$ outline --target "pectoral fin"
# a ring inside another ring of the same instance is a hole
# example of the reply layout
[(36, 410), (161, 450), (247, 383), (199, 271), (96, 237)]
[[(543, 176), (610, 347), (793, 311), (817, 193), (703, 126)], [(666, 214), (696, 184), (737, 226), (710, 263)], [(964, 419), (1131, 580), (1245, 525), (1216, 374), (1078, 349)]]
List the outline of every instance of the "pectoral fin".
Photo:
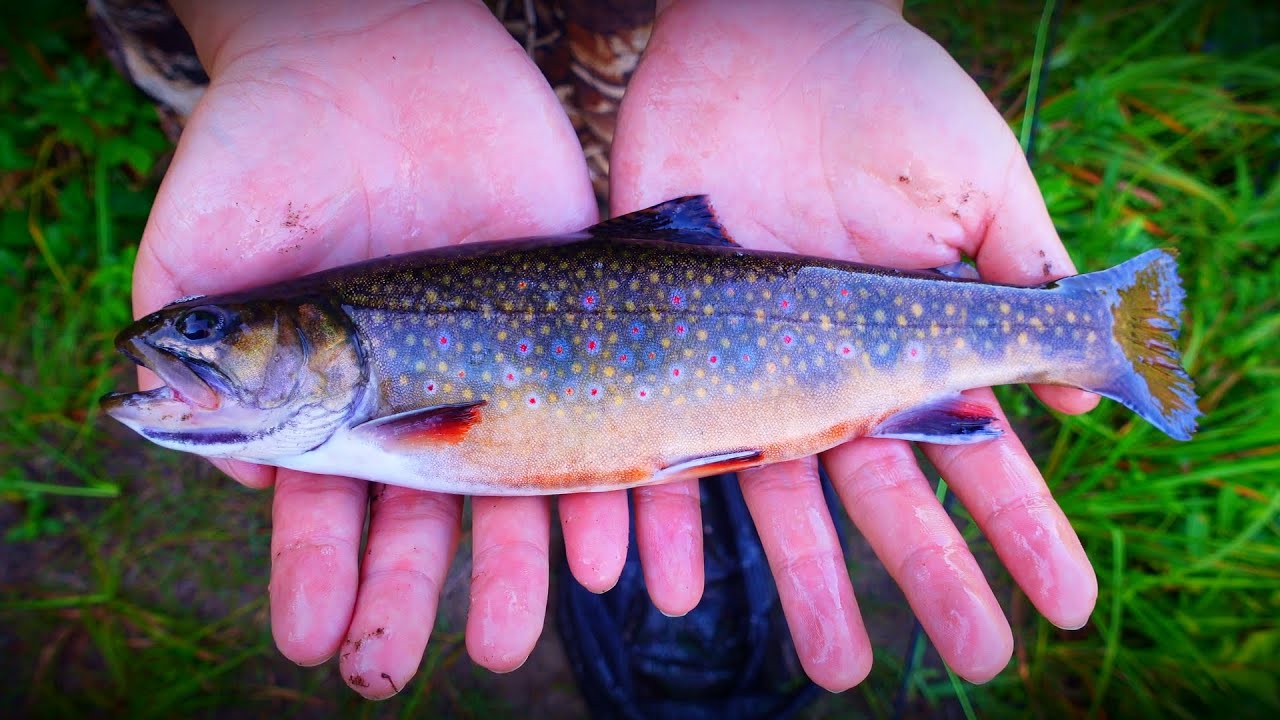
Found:
[(986, 406), (968, 401), (958, 395), (943, 398), (898, 412), (882, 422), (870, 433), (870, 437), (898, 439), (919, 442), (952, 445), (976, 443), (996, 438), (1002, 435), (1002, 430), (992, 424), (997, 420)]
[(438, 444), (455, 444), (461, 442), (467, 433), (481, 418), (481, 408), (485, 403), (481, 401), (475, 403), (435, 406), (401, 413), (371, 420), (353, 428), (353, 433), (389, 449), (408, 449), (423, 448)]

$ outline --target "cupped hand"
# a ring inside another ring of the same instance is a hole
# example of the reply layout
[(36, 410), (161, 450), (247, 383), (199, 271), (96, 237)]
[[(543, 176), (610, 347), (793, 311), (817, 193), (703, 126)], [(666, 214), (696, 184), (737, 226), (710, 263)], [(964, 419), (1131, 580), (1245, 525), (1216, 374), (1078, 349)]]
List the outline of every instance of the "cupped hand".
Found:
[[(973, 257), (984, 279), (1032, 285), (1074, 272), (1013, 134), (982, 93), (941, 47), (903, 20), (898, 6), (868, 2), (737, 2), (731, 12), (712, 0), (687, 0), (660, 4), (654, 32), (621, 106), (611, 165), (611, 207), (615, 215), (689, 192), (710, 194), (729, 233), (745, 247), (789, 250), (902, 267), (934, 267)], [(845, 507), (903, 592), (944, 660), (961, 676), (978, 682), (991, 678), (1007, 664), (1012, 650), (1011, 629), (977, 562), (936, 498), (905, 441), (863, 439), (832, 449), (822, 457)], [(870, 671), (871, 651), (839, 544), (818, 483), (815, 457), (742, 473), (742, 487), (770, 562), (801, 661), (814, 681), (834, 691), (855, 685)], [(996, 441), (966, 446), (925, 445), (923, 450), (967, 508), (1027, 596), (1051, 622), (1067, 629), (1085, 624), (1096, 599), (1096, 578), (1082, 547), (1020, 441), (1009, 431), (989, 389), (969, 394), (995, 410), (1007, 433)], [(700, 544), (696, 486), (688, 483), (637, 490), (637, 505), (666, 505), (661, 525), (637, 517), (637, 540), (642, 556)], [(1064, 412), (1084, 412), (1097, 402), (1092, 395), (1064, 388), (1036, 388), (1043, 401)], [(675, 610), (691, 608), (702, 585), (694, 581), (668, 606)]]
[[(391, 3), (201, 2), (174, 2), (213, 80), (186, 128), (157, 199), (139, 252), (134, 286), (135, 312), (145, 315), (180, 296), (241, 289), (383, 254), (454, 243), (574, 230), (594, 222), (597, 211), (579, 144), (557, 100), (534, 65), (479, 2)], [(297, 663), (314, 666), (337, 654), (345, 682), (373, 699), (395, 693), (415, 673), (432, 629), (439, 596), (459, 535), (462, 498), (235, 462), (219, 465), (247, 486), (274, 488), (270, 597), (273, 634), (282, 653)], [(545, 498), (476, 499), (473, 504), (473, 570), (466, 644), (477, 663), (499, 672), (513, 670), (526, 659), (543, 628), (548, 586), (549, 501)], [(624, 495), (565, 497), (561, 511), (570, 561), (585, 586), (602, 591), (615, 582), (625, 556), (629, 518)], [(367, 513), (369, 525), (366, 552), (358, 554)]]

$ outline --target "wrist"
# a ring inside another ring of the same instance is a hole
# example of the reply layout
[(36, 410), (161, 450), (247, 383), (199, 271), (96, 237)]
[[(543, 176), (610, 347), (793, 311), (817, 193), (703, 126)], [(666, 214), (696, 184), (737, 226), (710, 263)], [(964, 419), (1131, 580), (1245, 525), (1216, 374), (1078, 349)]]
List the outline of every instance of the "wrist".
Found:
[(374, 31), (380, 26), (404, 16), (418, 23), (447, 17), (460, 11), (472, 14), (479, 12), (492, 16), (481, 0), (440, 0), (433, 2), (418, 0), (368, 0), (359, 4), (340, 0), (274, 0), (267, 2), (252, 0), (221, 0), (217, 2), (202, 0), (170, 0), (170, 5), (188, 32), (202, 64), (211, 78), (218, 76), (222, 70), (239, 57), (262, 50), (293, 47), (301, 43)]

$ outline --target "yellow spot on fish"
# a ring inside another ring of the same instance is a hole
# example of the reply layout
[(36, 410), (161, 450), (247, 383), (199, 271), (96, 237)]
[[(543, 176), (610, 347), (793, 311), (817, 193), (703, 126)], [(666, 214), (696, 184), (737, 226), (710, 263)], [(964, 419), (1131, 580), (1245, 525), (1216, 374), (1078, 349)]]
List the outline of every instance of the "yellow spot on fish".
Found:
[(1003, 314), (1007, 314), (1011, 312), (1011, 307), (1009, 303), (1005, 302), (1001, 302), (999, 305), (1000, 312)]
[(510, 407), (510, 403), (505, 399), (499, 400), (499, 407), (502, 409), (507, 409)]
[(700, 387), (695, 390), (695, 395), (700, 398), (705, 398), (707, 393), (705, 388)]
[(958, 350), (964, 349), (966, 345), (964, 338), (956, 337), (954, 344), (955, 348)]
[(944, 307), (944, 311), (947, 316), (951, 316), (955, 314), (956, 310), (955, 305), (951, 303), (947, 303)]
[(504, 330), (500, 330), (495, 337), (499, 341), (504, 341), (508, 338), (508, 333)]
[(1068, 311), (1066, 314), (1066, 318), (1069, 323), (1073, 323), (1076, 322), (1076, 314), (1072, 311)]
[(699, 329), (696, 333), (696, 336), (699, 341), (705, 341), (707, 338), (707, 331), (703, 329)]
[(604, 376), (608, 378), (612, 378), (615, 374), (615, 369), (611, 366), (609, 366), (604, 368), (603, 372)]
[(470, 400), (474, 397), (474, 393), (471, 388), (468, 387), (463, 389), (462, 393), (462, 397), (466, 400)]
[(911, 305), (911, 311), (912, 315), (918, 318), (922, 316), (924, 309), (921, 303), (916, 302)]
[(426, 371), (426, 365), (424, 361), (419, 360), (415, 364), (415, 372), (422, 373)]
[(1007, 320), (1001, 322), (1001, 328), (1002, 332), (1007, 334), (1011, 332), (1011, 323)]
[(398, 383), (402, 386), (407, 385), (409, 381), (408, 375), (401, 374), (398, 379)]
[(888, 343), (880, 343), (877, 348), (877, 355), (885, 356), (889, 353), (890, 347)]
[(766, 366), (767, 371), (772, 374), (772, 373), (776, 373), (777, 369), (777, 365), (773, 362), (769, 362)]
[(1097, 337), (1096, 333), (1091, 330), (1086, 336), (1086, 342), (1092, 343), (1096, 341)]
[(902, 314), (897, 315), (897, 324), (901, 326), (906, 326), (908, 322), (906, 316)]
[(934, 321), (935, 322), (931, 322), (929, 331), (931, 337), (938, 337), (940, 333), (940, 326), (938, 322)]
[(714, 309), (712, 305), (707, 304), (702, 307), (703, 315), (710, 316), (714, 314)]
[(1025, 331), (1018, 333), (1017, 340), (1018, 344), (1023, 346), (1027, 345), (1029, 340), (1028, 335)]
[[(874, 320), (878, 323), (883, 323), (886, 318), (884, 311), (881, 309), (876, 309), (873, 314)], [(861, 322), (861, 320), (858, 321)]]
[(1043, 330), (1044, 328), (1043, 322), (1036, 316), (1032, 316), (1028, 321), (1030, 325), (1034, 328), (1038, 330)]
[(397, 350), (394, 348), (387, 349), (387, 354), (389, 359), (395, 359), (397, 356)]
[(1055, 314), (1055, 307), (1051, 304), (1047, 304), (1043, 306), (1044, 311), (1048, 314)]
[(700, 368), (695, 370), (695, 377), (700, 378), (705, 377), (706, 373), (704, 369)]

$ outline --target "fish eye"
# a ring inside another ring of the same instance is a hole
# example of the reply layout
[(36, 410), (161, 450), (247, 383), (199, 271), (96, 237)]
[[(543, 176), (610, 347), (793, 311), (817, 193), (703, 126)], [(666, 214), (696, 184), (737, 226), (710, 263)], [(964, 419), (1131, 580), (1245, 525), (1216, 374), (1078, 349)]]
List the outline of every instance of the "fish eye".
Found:
[(191, 341), (202, 341), (221, 339), (228, 324), (226, 314), (218, 308), (210, 307), (202, 307), (193, 309), (183, 314), (176, 319), (174, 325), (179, 334)]

